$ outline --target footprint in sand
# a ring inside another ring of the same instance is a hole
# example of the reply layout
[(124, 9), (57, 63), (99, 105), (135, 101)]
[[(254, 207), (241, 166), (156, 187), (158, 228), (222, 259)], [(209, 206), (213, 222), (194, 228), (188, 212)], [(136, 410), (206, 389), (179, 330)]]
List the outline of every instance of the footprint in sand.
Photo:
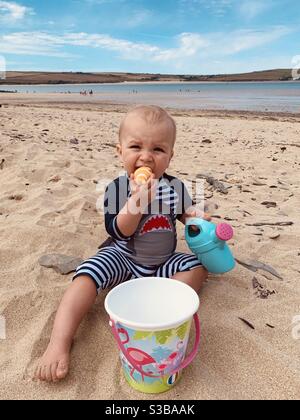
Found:
[(30, 169), (32, 170), (27, 169), (23, 169), (16, 175), (22, 179), (27, 181), (32, 184), (37, 183), (37, 184), (46, 183), (49, 177), (49, 173), (44, 169)]
[(60, 212), (48, 212), (50, 213), (46, 213), (41, 216), (37, 223), (37, 225), (44, 227), (60, 227), (65, 225), (66, 223), (60, 218), (62, 217)]
[[(31, 361), (27, 359), (29, 356), (27, 350), (31, 348), (32, 344), (32, 339), (43, 326), (44, 321), (42, 319), (41, 312), (45, 311), (46, 303), (51, 299), (47, 298), (39, 291), (32, 291), (24, 294), (21, 293), (13, 297), (8, 295), (2, 299), (2, 306), (1, 315), (6, 318), (7, 332), (7, 339), (1, 344), (5, 355), (5, 364), (13, 363), (18, 370), (27, 372), (27, 368)], [(51, 321), (55, 315), (55, 309), (53, 304), (53, 310), (51, 313)], [(50, 331), (51, 322), (49, 322), (49, 326), (48, 330)], [(11, 350), (13, 344), (14, 351)], [(41, 341), (38, 337), (37, 342)], [(7, 351), (5, 347), (7, 345)]]

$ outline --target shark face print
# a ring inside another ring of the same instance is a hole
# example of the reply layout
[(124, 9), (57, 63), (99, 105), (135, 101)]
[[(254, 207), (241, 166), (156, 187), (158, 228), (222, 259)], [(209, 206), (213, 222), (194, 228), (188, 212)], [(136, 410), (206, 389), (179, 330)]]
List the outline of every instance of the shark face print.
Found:
[(173, 231), (168, 217), (164, 215), (153, 215), (155, 216), (151, 216), (146, 220), (145, 221), (139, 234), (139, 236), (142, 236), (148, 233), (157, 232), (171, 232)]

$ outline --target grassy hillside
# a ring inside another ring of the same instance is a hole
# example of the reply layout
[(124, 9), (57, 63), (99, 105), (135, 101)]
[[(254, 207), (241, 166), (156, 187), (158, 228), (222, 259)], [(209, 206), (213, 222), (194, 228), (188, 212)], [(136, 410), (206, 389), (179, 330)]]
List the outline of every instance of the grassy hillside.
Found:
[(183, 81), (257, 81), (269, 81), (292, 80), (292, 69), (276, 69), (274, 70), (261, 71), (241, 74), (235, 74), (229, 75), (225, 74), (215, 75), (175, 75), (153, 74), (115, 73), (86, 73), (78, 72), (74, 73), (67, 72), (63, 73), (49, 72), (7, 72), (5, 80), (0, 80), (0, 85), (7, 84), (59, 84), (96, 83), (109, 83), (132, 82), (159, 81), (172, 81), (176, 82)]

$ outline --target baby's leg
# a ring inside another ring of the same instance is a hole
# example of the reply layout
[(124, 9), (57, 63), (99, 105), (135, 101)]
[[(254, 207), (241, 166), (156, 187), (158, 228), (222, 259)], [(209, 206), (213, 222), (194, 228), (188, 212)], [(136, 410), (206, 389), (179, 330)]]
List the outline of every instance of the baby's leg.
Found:
[(38, 379), (50, 382), (59, 380), (65, 378), (69, 370), (70, 352), (72, 341), (80, 323), (94, 303), (98, 292), (107, 288), (115, 286), (131, 278), (132, 274), (128, 269), (128, 265), (125, 258), (119, 251), (112, 247), (107, 247), (99, 251), (97, 255), (86, 261), (82, 265), (77, 268), (74, 280), (64, 296), (57, 312), (51, 337), (50, 342), (46, 351), (37, 366), (35, 376)]
[(200, 263), (195, 255), (180, 253), (179, 252), (173, 254), (158, 270), (156, 274), (159, 277), (163, 277), (175, 279), (183, 282), (187, 284), (193, 288), (198, 294), (202, 288), (204, 281), (208, 278), (208, 273), (206, 269)]
[(35, 373), (35, 378), (43, 381), (54, 382), (65, 378), (69, 370), (70, 352), (73, 338), (82, 320), (94, 303), (97, 296), (97, 289), (95, 284), (91, 278), (87, 276), (80, 276), (73, 282), (65, 294), (57, 312), (51, 337), (48, 347), (38, 364)]
[(208, 274), (207, 270), (203, 267), (199, 267), (192, 270), (185, 272), (179, 272), (177, 273), (173, 276), (171, 278), (185, 283), (192, 287), (196, 292), (198, 295), (200, 292), (204, 282), (207, 278)]

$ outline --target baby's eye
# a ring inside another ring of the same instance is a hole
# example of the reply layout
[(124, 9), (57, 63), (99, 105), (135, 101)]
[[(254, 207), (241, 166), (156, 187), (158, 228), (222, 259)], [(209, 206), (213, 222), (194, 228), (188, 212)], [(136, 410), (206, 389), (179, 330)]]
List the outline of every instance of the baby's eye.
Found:
[(163, 152), (164, 152), (164, 150), (160, 148), (153, 149), (156, 151)]
[(137, 145), (134, 145), (129, 148), (134, 149), (138, 149), (141, 147)]

